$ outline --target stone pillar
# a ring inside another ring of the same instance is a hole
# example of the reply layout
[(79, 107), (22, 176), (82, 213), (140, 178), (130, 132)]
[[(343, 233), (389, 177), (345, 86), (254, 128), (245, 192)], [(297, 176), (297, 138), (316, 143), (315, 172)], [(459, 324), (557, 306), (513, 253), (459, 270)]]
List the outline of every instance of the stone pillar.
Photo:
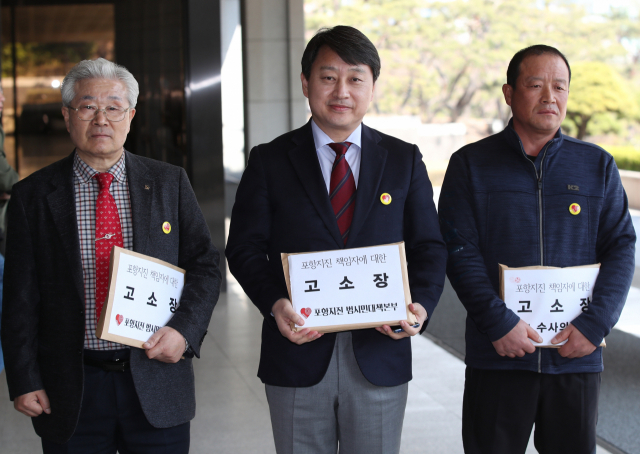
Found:
[(243, 0), (241, 5), (244, 59), (245, 147), (247, 154), (253, 146), (270, 141), (279, 135), (303, 125), (307, 118), (307, 102), (302, 93), (300, 79), (300, 60), (305, 46), (303, 0)]

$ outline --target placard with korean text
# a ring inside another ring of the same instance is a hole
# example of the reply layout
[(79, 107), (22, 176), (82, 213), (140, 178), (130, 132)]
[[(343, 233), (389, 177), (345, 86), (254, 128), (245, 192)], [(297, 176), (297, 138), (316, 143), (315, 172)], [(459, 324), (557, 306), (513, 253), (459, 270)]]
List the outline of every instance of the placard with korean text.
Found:
[(166, 325), (178, 308), (184, 284), (184, 270), (161, 260), (114, 246), (111, 254), (108, 299), (104, 306), (98, 325), (97, 336), (102, 339), (142, 348), (142, 344), (148, 340), (154, 332)]
[(302, 316), (305, 322), (304, 327), (323, 332), (331, 332), (387, 325), (398, 325), (401, 320), (406, 320), (411, 324), (415, 324), (416, 318), (408, 309), (411, 299), (408, 282), (404, 242), (370, 247), (295, 254), (282, 254), (283, 264), (291, 301), (296, 312)]
[(542, 343), (533, 342), (535, 346), (550, 347), (557, 347), (561, 344), (551, 344), (551, 340), (573, 320), (583, 312), (588, 311), (592, 298), (593, 290), (599, 271), (599, 264), (583, 266), (562, 268), (546, 267), (534, 267), (510, 268), (504, 265), (500, 265), (502, 292), (501, 296), (508, 308), (538, 332), (543, 339)]

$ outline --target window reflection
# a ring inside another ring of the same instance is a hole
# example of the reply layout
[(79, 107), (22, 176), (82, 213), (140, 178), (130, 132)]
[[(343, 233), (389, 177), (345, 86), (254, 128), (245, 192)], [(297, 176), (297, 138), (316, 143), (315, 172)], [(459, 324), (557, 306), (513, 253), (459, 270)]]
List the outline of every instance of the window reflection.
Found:
[(69, 154), (73, 148), (67, 132), (61, 112), (60, 84), (68, 71), (80, 60), (102, 57), (111, 60), (115, 59), (114, 46), (115, 41), (114, 8), (112, 4), (2, 7), (2, 84), (6, 98), (3, 116), (3, 125), (6, 133), (5, 146), (8, 161), (18, 169), (21, 178)]

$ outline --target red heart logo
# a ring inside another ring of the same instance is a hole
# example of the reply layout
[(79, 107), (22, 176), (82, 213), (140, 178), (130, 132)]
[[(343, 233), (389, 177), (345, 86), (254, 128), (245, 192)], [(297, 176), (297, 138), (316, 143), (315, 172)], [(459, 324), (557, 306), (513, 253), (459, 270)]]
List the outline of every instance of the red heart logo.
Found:
[(312, 311), (311, 312), (311, 308), (302, 308), (300, 312), (306, 318), (308, 318)]
[(116, 316), (116, 320), (118, 325), (120, 325), (121, 324), (123, 320), (123, 316), (119, 314), (117, 315)]

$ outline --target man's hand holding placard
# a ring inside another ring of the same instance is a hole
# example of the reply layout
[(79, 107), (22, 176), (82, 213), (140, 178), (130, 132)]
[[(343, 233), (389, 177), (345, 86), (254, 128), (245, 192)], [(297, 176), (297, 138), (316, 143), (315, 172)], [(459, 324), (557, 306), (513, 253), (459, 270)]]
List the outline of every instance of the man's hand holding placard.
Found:
[(272, 311), (278, 327), (281, 334), (293, 343), (300, 345), (304, 343), (312, 341), (321, 337), (323, 333), (305, 328), (294, 331), (292, 328), (293, 324), (301, 326), (304, 325), (304, 319), (296, 313), (290, 301), (285, 298), (281, 298), (272, 306)]

